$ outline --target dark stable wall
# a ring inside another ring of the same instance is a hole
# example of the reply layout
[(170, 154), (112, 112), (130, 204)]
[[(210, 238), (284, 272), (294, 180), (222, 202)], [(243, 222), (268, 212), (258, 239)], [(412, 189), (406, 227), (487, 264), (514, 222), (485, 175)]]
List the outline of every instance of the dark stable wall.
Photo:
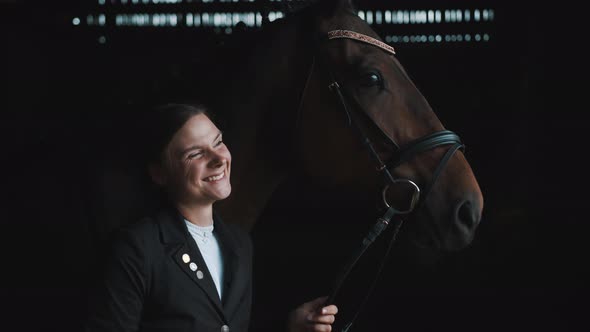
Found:
[[(375, 295), (358, 322), (362, 329), (425, 331), (436, 330), (518, 331), (539, 330), (575, 331), (581, 328), (588, 287), (584, 273), (588, 260), (584, 146), (586, 139), (585, 69), (582, 60), (579, 11), (562, 2), (552, 6), (496, 5), (497, 29), (493, 42), (478, 46), (397, 46), (400, 61), (448, 128), (459, 132), (468, 145), (467, 156), (479, 181), (486, 200), (483, 219), (473, 244), (462, 252), (446, 255), (430, 268), (411, 267), (399, 253), (394, 254)], [(2, 103), (1, 118), (3, 155), (2, 281), (3, 321), (15, 331), (75, 331), (84, 321), (87, 286), (97, 275), (109, 232), (121, 221), (137, 217), (132, 212), (120, 213), (128, 204), (142, 204), (112, 191), (113, 183), (143, 186), (140, 176), (129, 178), (128, 171), (136, 168), (124, 158), (135, 151), (121, 141), (140, 136), (135, 126), (141, 102), (155, 98), (145, 91), (158, 91), (161, 99), (186, 95), (194, 82), (183, 82), (182, 71), (198, 65), (202, 55), (198, 47), (185, 43), (189, 35), (170, 40), (166, 34), (153, 31), (149, 38), (126, 44), (124, 40), (102, 47), (90, 36), (53, 23), (55, 18), (70, 14), (73, 3), (34, 5), (18, 1), (2, 3)], [(289, 192), (305, 185), (291, 180), (280, 189), (262, 220), (266, 225), (289, 209)], [(283, 275), (285, 285), (297, 285), (296, 276)], [(208, 47), (219, 41), (200, 39)], [(311, 265), (301, 267), (303, 273), (314, 270)], [(391, 285), (388, 280), (409, 283)]]

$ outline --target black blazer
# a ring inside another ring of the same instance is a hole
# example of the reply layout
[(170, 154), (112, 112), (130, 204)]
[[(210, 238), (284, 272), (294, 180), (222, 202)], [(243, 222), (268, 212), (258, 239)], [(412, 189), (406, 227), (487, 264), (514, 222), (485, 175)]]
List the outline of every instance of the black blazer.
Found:
[[(91, 299), (90, 314), (85, 331), (145, 331), (240, 332), (248, 330), (252, 293), (252, 244), (247, 233), (232, 225), (225, 224), (214, 214), (214, 232), (218, 237), (223, 257), (224, 269), (222, 299), (220, 299), (216, 288), (204, 261), (193, 238), (189, 233), (182, 217), (174, 208), (163, 209), (155, 218), (149, 218), (122, 231), (106, 264), (105, 274)], [(189, 268), (190, 261), (196, 263), (198, 271), (202, 271), (203, 278), (199, 279), (196, 272)], [(191, 258), (188, 264), (182, 259), (185, 253)]]

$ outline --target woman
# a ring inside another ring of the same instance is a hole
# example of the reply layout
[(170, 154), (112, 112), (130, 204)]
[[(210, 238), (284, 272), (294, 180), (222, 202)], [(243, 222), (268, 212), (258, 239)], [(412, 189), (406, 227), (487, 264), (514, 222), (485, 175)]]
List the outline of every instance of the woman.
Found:
[[(168, 201), (155, 217), (149, 218), (122, 231), (107, 265), (106, 273), (93, 301), (86, 331), (248, 331), (252, 291), (252, 247), (247, 233), (222, 221), (213, 211), (213, 203), (228, 197), (231, 192), (231, 154), (223, 142), (221, 132), (210, 119), (203, 106), (171, 104), (159, 108), (154, 114), (150, 147), (149, 173), (153, 181), (165, 191)], [(293, 332), (306, 331), (330, 331), (337, 309), (334, 305), (318, 309), (326, 298), (318, 298), (299, 307), (290, 314), (286, 329)]]

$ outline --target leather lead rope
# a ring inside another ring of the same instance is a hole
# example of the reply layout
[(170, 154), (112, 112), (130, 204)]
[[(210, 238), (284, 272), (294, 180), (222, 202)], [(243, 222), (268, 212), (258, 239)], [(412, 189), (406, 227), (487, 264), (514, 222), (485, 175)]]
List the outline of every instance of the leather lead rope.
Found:
[[(344, 267), (337, 280), (328, 298), (325, 303), (329, 304), (333, 302), (343, 283), (348, 276), (359, 259), (366, 250), (387, 227), (390, 223), (392, 218), (395, 216), (397, 211), (393, 208), (389, 207), (383, 216), (377, 219), (375, 223), (364, 238), (361, 245), (353, 254)], [(399, 229), (400, 223), (396, 229)]]

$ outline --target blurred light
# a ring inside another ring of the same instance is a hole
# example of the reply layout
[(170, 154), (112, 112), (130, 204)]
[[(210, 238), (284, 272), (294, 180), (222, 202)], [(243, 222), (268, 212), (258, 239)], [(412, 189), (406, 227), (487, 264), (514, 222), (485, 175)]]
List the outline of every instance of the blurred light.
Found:
[(480, 19), (480, 12), (479, 10), (475, 10), (474, 13), (474, 19), (475, 21), (479, 21)]
[(100, 26), (104, 26), (106, 22), (106, 18), (104, 14), (100, 14), (98, 18), (99, 24)]
[(385, 10), (385, 14), (384, 17), (385, 23), (390, 24), (391, 22), (391, 11), (387, 10), (386, 12)]
[(100, 5), (104, 5), (105, 4), (105, 0), (98, 0), (98, 4)]
[(471, 18), (471, 14), (469, 10), (465, 10), (464, 13), (464, 17), (466, 22), (469, 22)]
[(75, 27), (76, 26), (80, 24), (80, 19), (77, 17), (75, 17), (74, 19), (73, 17), (72, 23)]
[(373, 12), (371, 11), (367, 11), (366, 14), (366, 20), (367, 24), (371, 25), (372, 23), (373, 25)]
[(438, 23), (442, 22), (441, 21), (441, 12), (440, 10), (436, 10), (435, 13), (435, 21)]
[(383, 15), (381, 11), (376, 11), (375, 16), (375, 20), (376, 24), (382, 24), (382, 19)]
[(435, 39), (437, 43), (438, 42), (441, 42), (442, 40), (442, 39), (441, 35), (436, 35)]
[(465, 41), (467, 41), (467, 42), (471, 41), (471, 35), (467, 34), (464, 36)]
[(358, 11), (358, 15), (361, 19), (365, 20), (365, 15), (364, 11)]
[(101, 36), (98, 38), (98, 42), (101, 44), (105, 44), (106, 42), (106, 38), (105, 36)]
[(428, 22), (433, 24), (434, 20), (435, 15), (433, 10), (429, 10), (428, 13)]
[(488, 34), (484, 34), (483, 36), (483, 40), (485, 41), (489, 41), (490, 37)]
[(398, 11), (392, 11), (391, 18), (391, 23), (393, 24), (397, 24), (399, 22), (398, 19)]
[(475, 36), (475, 40), (478, 41), (482, 40), (481, 39), (481, 38), (480, 34), (476, 34)]
[(245, 22), (248, 26), (252, 27), (256, 25), (255, 13), (248, 13), (246, 14), (245, 15)]

